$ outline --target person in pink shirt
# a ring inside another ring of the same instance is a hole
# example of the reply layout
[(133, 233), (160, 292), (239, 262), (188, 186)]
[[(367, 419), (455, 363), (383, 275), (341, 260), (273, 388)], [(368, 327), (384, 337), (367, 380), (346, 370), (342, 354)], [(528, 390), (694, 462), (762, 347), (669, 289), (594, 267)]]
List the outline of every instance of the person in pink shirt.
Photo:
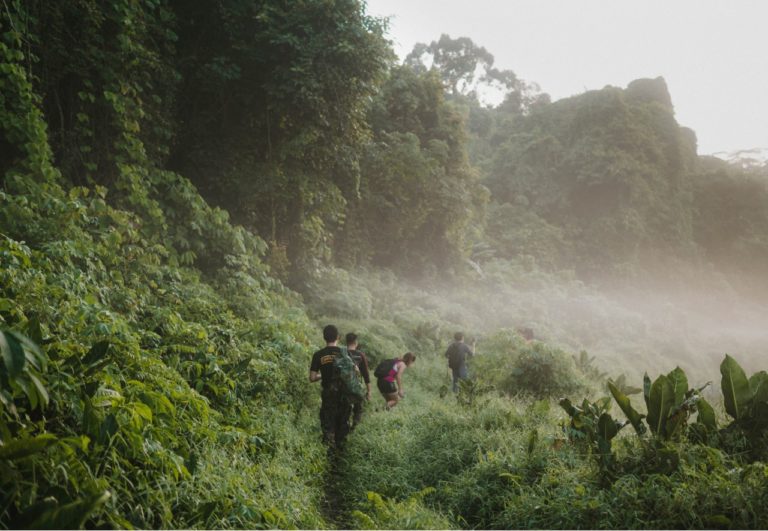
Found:
[(402, 375), (404, 371), (414, 363), (416, 358), (415, 354), (408, 352), (402, 358), (398, 358), (382, 361), (376, 369), (374, 374), (377, 378), (377, 386), (386, 401), (387, 410), (395, 406), (404, 395), (404, 388), (402, 382)]

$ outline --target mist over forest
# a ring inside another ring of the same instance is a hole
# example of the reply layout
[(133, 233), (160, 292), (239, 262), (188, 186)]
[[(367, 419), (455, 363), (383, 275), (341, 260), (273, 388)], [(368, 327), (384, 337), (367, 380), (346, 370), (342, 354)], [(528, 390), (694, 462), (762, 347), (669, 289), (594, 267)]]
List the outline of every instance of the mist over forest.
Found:
[[(3, 0), (0, 15), (0, 527), (254, 528), (767, 527), (768, 374), (768, 164), (747, 150), (729, 160), (697, 154), (696, 132), (675, 120), (675, 98), (662, 77), (637, 79), (624, 87), (609, 86), (553, 101), (540, 85), (494, 65), (493, 51), (466, 37), (439, 35), (397, 58), (384, 20), (369, 16), (358, 0), (284, 2), (273, 0), (130, 0), (58, 2)], [(317, 423), (318, 391), (305, 382), (311, 354), (323, 345), (320, 329), (330, 322), (359, 334), (371, 364), (412, 350), (420, 359), (405, 375), (410, 395), (394, 412), (384, 412), (376, 395), (338, 464), (327, 459)], [(455, 397), (446, 384), (444, 350), (458, 329), (477, 345), (472, 378)], [(396, 430), (399, 444), (428, 450), (408, 461), (384, 444)], [(663, 415), (652, 412), (668, 381), (676, 383)], [(667, 481), (686, 485), (673, 501), (663, 487)], [(572, 497), (559, 508), (542, 501)], [(519, 334), (532, 328), (533, 343)]]

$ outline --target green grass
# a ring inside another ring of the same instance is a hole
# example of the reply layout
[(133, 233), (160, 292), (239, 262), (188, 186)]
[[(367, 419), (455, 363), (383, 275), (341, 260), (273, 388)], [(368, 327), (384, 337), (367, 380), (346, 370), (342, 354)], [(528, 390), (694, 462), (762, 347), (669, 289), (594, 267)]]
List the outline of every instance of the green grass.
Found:
[[(341, 490), (348, 522), (362, 528), (704, 528), (721, 527), (764, 528), (767, 522), (768, 467), (759, 462), (750, 464), (714, 448), (684, 441), (668, 443), (665, 448), (679, 459), (679, 466), (665, 470), (654, 449), (643, 445), (627, 427), (614, 444), (619, 469), (616, 480), (604, 484), (595, 460), (586, 446), (565, 441), (561, 426), (567, 417), (552, 398), (537, 400), (527, 395), (510, 396), (481, 385), (470, 403), (466, 396), (440, 395), (450, 383), (441, 353), (423, 355), (405, 375), (406, 398), (392, 411), (382, 410), (383, 400), (377, 396), (353, 435), (342, 463)], [(614, 406), (613, 415), (622, 415)]]

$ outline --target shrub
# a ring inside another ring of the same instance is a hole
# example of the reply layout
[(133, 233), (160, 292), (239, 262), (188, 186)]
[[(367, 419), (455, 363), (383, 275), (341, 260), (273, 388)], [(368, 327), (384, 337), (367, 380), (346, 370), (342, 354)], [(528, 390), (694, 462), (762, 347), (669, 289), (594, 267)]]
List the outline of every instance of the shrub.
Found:
[(573, 359), (562, 350), (550, 347), (540, 342), (527, 343), (509, 329), (501, 332), (482, 344), (482, 354), (477, 356), (474, 361), (478, 377), (486, 380), (495, 385), (498, 389), (510, 394), (524, 392), (539, 398), (560, 396), (586, 389), (586, 383), (584, 377), (575, 365)]
[(358, 319), (370, 317), (373, 305), (372, 296), (361, 278), (346, 271), (338, 268), (327, 267), (318, 269), (313, 274), (305, 283), (301, 290), (312, 314), (317, 315), (333, 316), (354, 319)]

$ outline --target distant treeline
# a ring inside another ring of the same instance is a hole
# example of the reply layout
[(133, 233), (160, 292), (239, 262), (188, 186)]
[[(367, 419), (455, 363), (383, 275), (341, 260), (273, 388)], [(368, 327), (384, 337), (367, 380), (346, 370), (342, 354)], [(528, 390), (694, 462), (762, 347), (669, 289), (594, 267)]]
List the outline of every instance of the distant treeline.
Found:
[[(552, 103), (548, 96), (510, 71), (495, 68), (492, 54), (468, 39), (444, 36), (429, 44), (419, 44), (401, 65), (386, 38), (386, 22), (368, 15), (359, 1), (174, 0), (45, 2), (9, 2), (2, 19), (6, 40), (17, 40), (43, 111), (55, 162), (70, 185), (105, 186), (116, 204), (142, 212), (148, 228), (165, 225), (172, 218), (185, 218), (187, 178), (207, 201), (265, 240), (271, 272), (296, 286), (307, 269), (321, 264), (381, 266), (417, 278), (466, 272), (467, 261), (510, 260), (547, 270), (572, 269), (583, 279), (601, 279), (647, 271), (668, 271), (674, 264), (710, 264), (743, 278), (758, 277), (768, 266), (768, 180), (765, 167), (747, 171), (712, 158), (697, 156), (695, 133), (678, 125), (664, 80), (639, 79), (624, 89), (608, 87)], [(190, 262), (204, 269), (218, 266), (216, 255), (195, 248), (192, 240), (207, 228), (177, 222), (172, 243)], [(0, 176), (16, 166), (23, 155), (9, 138), (0, 138)], [(480, 98), (491, 89), (503, 94), (502, 104), (488, 107)]]

